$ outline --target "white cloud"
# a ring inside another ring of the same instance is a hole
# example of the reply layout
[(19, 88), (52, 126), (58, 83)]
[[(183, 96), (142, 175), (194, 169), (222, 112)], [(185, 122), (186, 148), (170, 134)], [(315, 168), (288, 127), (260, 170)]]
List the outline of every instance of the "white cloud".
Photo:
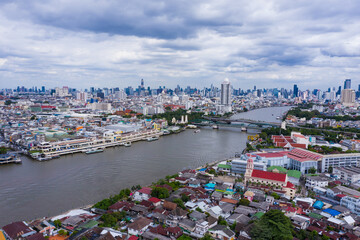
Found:
[(100, 87), (123, 87), (137, 84), (142, 77), (153, 87), (165, 84), (170, 87), (190, 85), (200, 87), (212, 84), (219, 84), (227, 76), (236, 88), (248, 88), (255, 84), (259, 87), (291, 87), (295, 82), (302, 88), (323, 88), (326, 80), (326, 86), (339, 86), (345, 78), (360, 79), (360, 49), (359, 16), (356, 11), (360, 4), (355, 0), (342, 3), (335, 1), (304, 1), (300, 2), (278, 1), (159, 1), (92, 1), (88, 0), (76, 1), (31, 1), (19, 0), (17, 1), (4, 1), (0, 6), (0, 68), (0, 82), (2, 87), (14, 87), (18, 85), (47, 85), (51, 87), (65, 85), (81, 88), (93, 86)]

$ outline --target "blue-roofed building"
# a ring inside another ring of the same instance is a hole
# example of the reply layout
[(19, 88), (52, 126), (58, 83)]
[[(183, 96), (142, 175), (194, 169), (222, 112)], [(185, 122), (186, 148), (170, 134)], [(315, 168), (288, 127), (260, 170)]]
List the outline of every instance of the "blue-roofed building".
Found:
[(334, 217), (342, 213), (338, 211), (330, 208), (326, 209), (324, 209), (323, 212), (327, 213)]
[(214, 183), (206, 183), (208, 184), (204, 185), (204, 189), (207, 191), (214, 191), (215, 189), (216, 184)]
[(316, 201), (313, 205), (314, 208), (317, 209), (321, 210), (324, 205), (324, 203), (323, 202), (318, 200), (319, 201)]

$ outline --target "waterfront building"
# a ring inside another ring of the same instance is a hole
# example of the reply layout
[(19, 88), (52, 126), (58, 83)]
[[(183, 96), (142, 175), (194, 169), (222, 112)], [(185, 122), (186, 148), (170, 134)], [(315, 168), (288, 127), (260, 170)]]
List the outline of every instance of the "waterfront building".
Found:
[(148, 187), (143, 187), (143, 188), (139, 190), (134, 193), (133, 198), (136, 201), (140, 201), (138, 202), (145, 200), (147, 200), (151, 198), (151, 195), (152, 189)]
[(220, 108), (219, 111), (224, 113), (229, 112), (231, 112), (231, 88), (229, 80), (228, 81), (227, 77), (221, 85), (221, 105), (218, 107)]
[(7, 239), (12, 240), (19, 239), (23, 239), (36, 233), (36, 231), (31, 228), (24, 222), (15, 222), (2, 227), (2, 228), (5, 235)]

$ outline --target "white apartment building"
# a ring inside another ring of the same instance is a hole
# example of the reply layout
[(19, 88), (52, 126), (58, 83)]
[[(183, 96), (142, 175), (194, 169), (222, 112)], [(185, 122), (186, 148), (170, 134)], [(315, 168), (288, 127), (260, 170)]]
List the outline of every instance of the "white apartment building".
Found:
[(322, 161), (321, 164), (321, 172), (327, 172), (329, 167), (332, 166), (333, 168), (338, 167), (345, 167), (350, 166), (355, 167), (359, 166), (360, 158), (360, 153), (349, 153), (347, 154), (337, 154), (323, 155)]
[(360, 168), (358, 167), (335, 167), (333, 170), (333, 175), (337, 176), (340, 179), (342, 179), (349, 182), (351, 184), (360, 181)]
[(327, 187), (330, 179), (326, 177), (316, 176), (308, 176), (306, 179), (306, 184), (304, 185), (308, 188), (321, 187)]

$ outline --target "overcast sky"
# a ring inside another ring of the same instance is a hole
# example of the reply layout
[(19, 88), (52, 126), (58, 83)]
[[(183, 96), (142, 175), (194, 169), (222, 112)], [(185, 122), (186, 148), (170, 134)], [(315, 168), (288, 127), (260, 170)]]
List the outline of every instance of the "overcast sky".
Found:
[(224, 78), (229, 78), (234, 88), (271, 87), (282, 87), (289, 88), (298, 83), (300, 89), (309, 89), (343, 85), (344, 78), (352, 78), (353, 89), (360, 81), (360, 1), (354, 0), (269, 1), (209, 0), (205, 1), (189, 0), (125, 0), (0, 0), (0, 88), (13, 87), (19, 85), (28, 87), (44, 85), (48, 87), (65, 86), (80, 88), (94, 87), (122, 87), (139, 85), (141, 77), (145, 79), (145, 85), (174, 87), (178, 84), (183, 87), (189, 85), (199, 87), (214, 85), (220, 85)]

